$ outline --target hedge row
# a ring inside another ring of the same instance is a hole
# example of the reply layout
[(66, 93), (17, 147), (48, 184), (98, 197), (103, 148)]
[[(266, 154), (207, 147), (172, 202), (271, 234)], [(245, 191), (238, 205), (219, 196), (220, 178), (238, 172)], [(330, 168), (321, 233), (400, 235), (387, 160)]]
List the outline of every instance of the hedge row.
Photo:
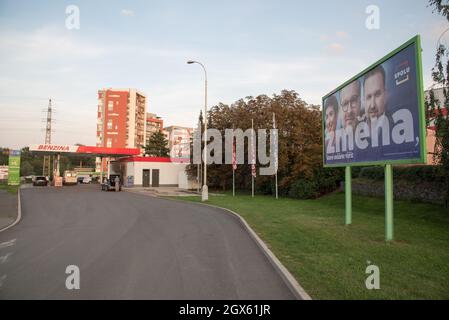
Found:
[(322, 168), (315, 172), (313, 179), (300, 179), (295, 181), (290, 187), (288, 191), (288, 196), (292, 198), (303, 199), (309, 199), (316, 198), (320, 196), (334, 191), (338, 188), (340, 183), (343, 179), (343, 170), (340, 168)]
[[(393, 168), (393, 177), (396, 181), (396, 179), (413, 182), (421, 181), (432, 182), (444, 182), (444, 177), (439, 166), (421, 165), (419, 166), (398, 166)], [(384, 180), (384, 166), (374, 166), (372, 167), (365, 167), (361, 168), (358, 177), (361, 178), (375, 180)]]

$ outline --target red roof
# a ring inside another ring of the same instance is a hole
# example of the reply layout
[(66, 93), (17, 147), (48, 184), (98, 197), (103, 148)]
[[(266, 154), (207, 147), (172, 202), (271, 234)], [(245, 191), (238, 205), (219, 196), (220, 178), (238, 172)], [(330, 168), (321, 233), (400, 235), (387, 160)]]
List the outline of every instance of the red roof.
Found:
[(160, 157), (142, 157), (138, 156), (140, 157), (133, 157), (123, 158), (119, 160), (122, 162), (152, 162), (173, 163), (183, 163), (187, 164), (191, 162), (189, 158), (180, 158)]
[(107, 155), (128, 156), (139, 155), (140, 153), (140, 149), (136, 148), (109, 148), (105, 147), (87, 146), (79, 146), (77, 153), (97, 154), (98, 155)]

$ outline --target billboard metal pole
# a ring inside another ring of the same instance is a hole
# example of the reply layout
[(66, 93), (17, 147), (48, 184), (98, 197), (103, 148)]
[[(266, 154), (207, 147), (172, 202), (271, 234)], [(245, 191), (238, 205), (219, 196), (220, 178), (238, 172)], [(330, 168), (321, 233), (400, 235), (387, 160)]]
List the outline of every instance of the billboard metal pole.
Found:
[(350, 225), (352, 222), (352, 180), (351, 182), (352, 177), (351, 172), (351, 167), (346, 165), (345, 170), (345, 225)]
[(385, 167), (385, 237), (386, 241), (393, 241), (393, 181), (392, 164), (386, 164)]

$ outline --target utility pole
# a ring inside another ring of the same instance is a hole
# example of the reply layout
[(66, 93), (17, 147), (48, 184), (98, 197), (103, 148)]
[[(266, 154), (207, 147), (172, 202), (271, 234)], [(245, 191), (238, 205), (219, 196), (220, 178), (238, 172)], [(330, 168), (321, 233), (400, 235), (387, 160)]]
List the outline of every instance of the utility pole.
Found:
[[(50, 98), (47, 111), (46, 128), (45, 144), (51, 144), (51, 133), (52, 113), (52, 102)], [(51, 167), (50, 169), (51, 163), (51, 157), (49, 156), (44, 156), (43, 169), (43, 175), (45, 176), (49, 176), (50, 178)]]

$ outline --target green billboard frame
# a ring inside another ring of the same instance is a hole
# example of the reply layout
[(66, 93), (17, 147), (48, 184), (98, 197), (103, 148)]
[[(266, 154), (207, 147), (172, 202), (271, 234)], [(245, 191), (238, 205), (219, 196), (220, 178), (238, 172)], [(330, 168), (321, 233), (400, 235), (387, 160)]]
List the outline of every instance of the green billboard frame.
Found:
[(392, 164), (390, 165), (405, 164), (426, 164), (426, 158), (427, 149), (426, 144), (426, 126), (424, 100), (423, 77), (422, 66), (421, 43), (420, 35), (415, 36), (396, 49), (371, 65), (358, 74), (347, 81), (326, 95), (322, 99), (322, 107), (324, 108), (324, 103), (326, 99), (365, 74), (379, 65), (383, 63), (398, 53), (411, 45), (415, 45), (415, 55), (417, 75), (417, 84), (419, 116), (419, 129), (421, 133), (421, 139), (420, 158), (397, 160), (387, 160), (368, 162), (329, 164), (325, 164), (325, 145), (324, 141), (325, 119), (324, 109), (322, 113), (322, 132), (323, 142), (322, 147), (323, 163), (323, 167), (335, 167), (370, 166)]

